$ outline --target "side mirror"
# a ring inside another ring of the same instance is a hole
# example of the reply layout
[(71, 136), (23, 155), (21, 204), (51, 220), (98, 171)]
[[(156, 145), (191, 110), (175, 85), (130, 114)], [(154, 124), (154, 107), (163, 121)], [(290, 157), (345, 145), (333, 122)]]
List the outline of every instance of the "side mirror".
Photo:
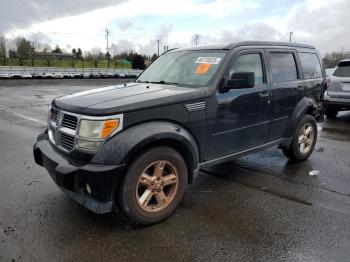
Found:
[(231, 78), (226, 80), (225, 83), (225, 88), (228, 89), (238, 89), (251, 88), (255, 86), (255, 79), (254, 72), (242, 72), (240, 73), (233, 73), (231, 76)]

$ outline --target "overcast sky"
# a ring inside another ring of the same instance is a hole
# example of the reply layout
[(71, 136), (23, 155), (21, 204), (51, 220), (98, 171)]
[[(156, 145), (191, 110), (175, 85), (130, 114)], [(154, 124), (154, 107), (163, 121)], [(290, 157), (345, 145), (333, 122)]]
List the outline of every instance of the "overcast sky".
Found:
[(0, 0), (0, 32), (9, 38), (23, 36), (40, 41), (44, 41), (53, 46), (57, 44), (69, 51), (73, 47), (87, 50), (98, 47), (105, 51), (106, 42), (104, 35), (105, 28), (111, 29), (110, 40), (112, 53), (134, 49), (142, 53), (151, 54), (157, 52), (156, 39), (161, 40), (161, 50), (165, 44), (171, 48), (191, 45), (191, 39), (194, 34), (199, 34), (200, 44), (226, 43), (242, 40), (258, 40), (289, 41), (288, 32), (293, 31), (293, 41), (315, 45), (322, 53), (344, 49), (350, 51), (350, 38), (349, 34), (350, 22), (349, 16), (350, 6), (350, 0), (175, 0), (74, 0)]

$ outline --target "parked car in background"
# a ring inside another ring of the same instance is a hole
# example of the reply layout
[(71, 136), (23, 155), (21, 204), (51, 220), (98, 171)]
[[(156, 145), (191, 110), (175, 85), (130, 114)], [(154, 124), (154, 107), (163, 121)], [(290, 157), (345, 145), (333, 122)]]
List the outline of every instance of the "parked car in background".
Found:
[(95, 213), (110, 213), (115, 205), (131, 220), (138, 223), (148, 225), (164, 220), (173, 212), (183, 197), (188, 183), (192, 183), (201, 167), (221, 163), (272, 147), (278, 146), (288, 158), (294, 161), (302, 161), (308, 158), (314, 150), (317, 138), (317, 122), (323, 121), (322, 97), (325, 85), (325, 72), (319, 52), (313, 46), (276, 42), (242, 42), (228, 45), (206, 46), (178, 49), (165, 53), (152, 63), (134, 83), (91, 90), (54, 99), (49, 110), (47, 128), (38, 138), (33, 150), (36, 163), (46, 168), (54, 181), (66, 194)]
[(66, 79), (72, 78), (72, 74), (70, 73), (65, 72), (63, 73), (62, 74), (63, 78)]
[(62, 79), (63, 77), (62, 73), (53, 73), (53, 78), (58, 79)]
[(113, 78), (114, 77), (114, 73), (112, 72), (108, 72), (106, 75), (107, 78)]
[(100, 73), (91, 73), (92, 78), (101, 78), (101, 77)]
[(90, 78), (90, 75), (92, 74), (88, 73), (83, 73), (82, 76), (82, 78), (86, 79)]
[(335, 69), (333, 73), (330, 77), (330, 81), (329, 86), (324, 95), (324, 100), (323, 102), (325, 110), (325, 115), (329, 118), (335, 118), (339, 111), (350, 110), (350, 59), (342, 60)]
[(54, 78), (54, 74), (49, 72), (44, 73), (42, 74), (42, 78), (47, 79), (53, 79)]
[(34, 77), (30, 74), (28, 73), (24, 73), (20, 76), (24, 79), (30, 79)]
[(0, 73), (0, 79), (6, 79), (10, 78), (9, 74), (5, 73)]
[(11, 75), (13, 79), (21, 79), (22, 78), (22, 74), (18, 73), (15, 73), (11, 74)]

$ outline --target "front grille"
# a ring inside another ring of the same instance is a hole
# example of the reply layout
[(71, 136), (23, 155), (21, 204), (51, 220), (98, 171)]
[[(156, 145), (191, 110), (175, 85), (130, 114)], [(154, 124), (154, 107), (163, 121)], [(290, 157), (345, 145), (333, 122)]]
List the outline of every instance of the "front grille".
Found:
[(56, 130), (55, 129), (51, 129), (52, 137), (55, 142), (56, 140)]
[(65, 112), (56, 108), (51, 108), (51, 114), (50, 118), (49, 125), (50, 134), (49, 134), (51, 142), (61, 149), (65, 151), (70, 151), (74, 149), (75, 145), (75, 139), (78, 127), (79, 119), (79, 115), (75, 115), (74, 113)]
[(51, 108), (51, 120), (56, 123), (57, 123), (58, 115), (58, 110), (57, 110), (53, 108)]
[(63, 148), (67, 150), (72, 150), (74, 146), (74, 141), (76, 139), (72, 136), (62, 133), (60, 133), (60, 143)]
[(77, 117), (72, 115), (64, 114), (61, 126), (74, 130), (78, 129), (77, 128), (78, 123), (78, 119)]

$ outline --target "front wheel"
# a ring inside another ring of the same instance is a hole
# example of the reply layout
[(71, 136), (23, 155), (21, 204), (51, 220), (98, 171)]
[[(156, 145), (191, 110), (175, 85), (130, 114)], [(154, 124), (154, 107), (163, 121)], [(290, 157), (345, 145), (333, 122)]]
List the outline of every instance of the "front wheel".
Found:
[(283, 149), (283, 153), (292, 161), (301, 161), (305, 160), (310, 156), (314, 149), (316, 143), (317, 137), (317, 124), (313, 116), (309, 115), (305, 115), (301, 120), (298, 125), (295, 133), (293, 137), (292, 143), (289, 148)]
[(119, 189), (119, 196), (118, 200), (119, 206), (123, 213), (134, 222), (145, 225), (150, 225), (161, 221), (167, 218), (175, 209), (183, 197), (187, 184), (187, 168), (185, 162), (179, 153), (173, 149), (168, 147), (156, 147), (142, 153), (132, 161), (125, 172), (123, 180)]

